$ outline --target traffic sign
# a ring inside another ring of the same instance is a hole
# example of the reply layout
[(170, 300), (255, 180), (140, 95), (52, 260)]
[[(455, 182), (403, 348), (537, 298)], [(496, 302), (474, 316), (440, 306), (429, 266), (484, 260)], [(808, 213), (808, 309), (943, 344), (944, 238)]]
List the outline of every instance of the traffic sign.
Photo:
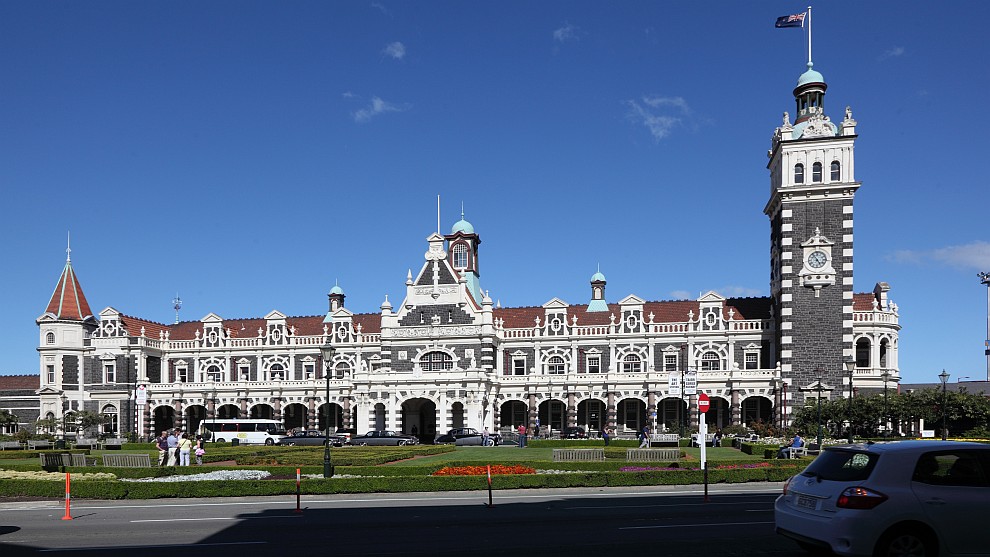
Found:
[(698, 396), (698, 408), (701, 413), (705, 413), (709, 410), (710, 404), (708, 395), (704, 393), (700, 393)]

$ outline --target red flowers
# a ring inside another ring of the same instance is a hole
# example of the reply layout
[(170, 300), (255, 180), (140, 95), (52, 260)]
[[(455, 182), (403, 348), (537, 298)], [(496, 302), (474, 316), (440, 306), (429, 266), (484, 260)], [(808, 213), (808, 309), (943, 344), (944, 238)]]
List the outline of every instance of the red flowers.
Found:
[[(467, 476), (472, 475), (483, 476), (488, 474), (488, 466), (459, 466), (457, 467), (445, 467), (434, 472), (432, 476)], [(532, 468), (520, 465), (491, 465), (491, 475), (525, 474), (535, 474), (536, 470)]]

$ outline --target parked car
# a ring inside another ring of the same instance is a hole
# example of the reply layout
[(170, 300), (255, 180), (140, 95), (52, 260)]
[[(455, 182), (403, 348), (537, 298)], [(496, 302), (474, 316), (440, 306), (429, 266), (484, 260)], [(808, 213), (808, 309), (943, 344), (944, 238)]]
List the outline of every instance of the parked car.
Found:
[(375, 431), (370, 431), (362, 435), (352, 437), (350, 441), (350, 445), (392, 445), (397, 446), (418, 444), (418, 439), (411, 435), (402, 434), (398, 432), (386, 430), (379, 430)]
[(574, 426), (569, 426), (561, 430), (560, 437), (563, 439), (583, 439), (587, 438), (586, 430), (582, 427)]
[(802, 473), (790, 479), (775, 503), (775, 525), (778, 533), (793, 539), (803, 548), (811, 552), (830, 551), (840, 555), (915, 555), (922, 556), (987, 554), (987, 540), (981, 534), (990, 500), (990, 446), (976, 443), (944, 441), (901, 441), (827, 447)]
[(351, 438), (357, 435), (356, 429), (352, 428), (338, 428), (334, 434), (345, 438), (346, 439), (345, 443), (349, 442)]
[[(281, 438), (276, 445), (285, 446), (323, 446), (326, 442), (327, 438), (324, 431), (316, 430), (299, 430), (288, 436)], [(331, 446), (340, 447), (346, 442), (345, 438), (337, 435), (331, 434), (329, 438)]]
[[(437, 444), (454, 444), (459, 446), (470, 445), (477, 445), (479, 446), (483, 444), (483, 433), (471, 428), (457, 428), (449, 430), (446, 434), (438, 436), (434, 442)], [(501, 436), (497, 433), (489, 433), (488, 446), (498, 446), (501, 442)]]

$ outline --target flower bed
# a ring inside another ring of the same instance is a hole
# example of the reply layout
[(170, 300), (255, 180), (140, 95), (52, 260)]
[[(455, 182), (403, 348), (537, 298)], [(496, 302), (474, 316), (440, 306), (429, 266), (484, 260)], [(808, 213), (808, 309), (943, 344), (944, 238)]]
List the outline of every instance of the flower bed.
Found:
[[(451, 467), (449, 466), (439, 469), (431, 475), (436, 476), (472, 476), (487, 475), (489, 470), (489, 466), (461, 466)], [(530, 467), (519, 465), (491, 465), (490, 470), (492, 475), (529, 474), (535, 474), (536, 470)]]

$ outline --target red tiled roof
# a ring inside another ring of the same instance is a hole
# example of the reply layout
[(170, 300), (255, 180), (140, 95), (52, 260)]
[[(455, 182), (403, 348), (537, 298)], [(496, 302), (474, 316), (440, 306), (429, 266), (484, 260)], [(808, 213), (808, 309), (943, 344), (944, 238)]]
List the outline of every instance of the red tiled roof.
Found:
[[(666, 323), (687, 322), (689, 313), (693, 310), (696, 320), (700, 309), (699, 302), (691, 300), (681, 300), (677, 301), (653, 301), (643, 303), (644, 319), (648, 320), (652, 312), (654, 323)], [(535, 318), (540, 317), (541, 325), (545, 323), (545, 310), (541, 305), (532, 307), (500, 308), (494, 310), (495, 318), (504, 319), (504, 328), (529, 328), (535, 326)], [(726, 313), (730, 308), (735, 311), (733, 319), (737, 320), (748, 319), (765, 319), (769, 317), (770, 298), (738, 298), (726, 300)], [(581, 326), (588, 325), (605, 325), (610, 323), (610, 319), (613, 314), (618, 322), (621, 317), (621, 304), (607, 304), (609, 311), (595, 312), (587, 312), (587, 305), (572, 305), (567, 308), (568, 324), (572, 323), (573, 315), (578, 317), (577, 324)]]
[[(230, 333), (233, 338), (252, 338), (257, 337), (259, 328), (264, 330), (267, 322), (265, 318), (235, 318), (223, 320), (223, 326), (230, 329)], [(301, 336), (312, 336), (323, 335), (325, 315), (309, 316), (286, 317), (286, 324), (287, 328), (295, 327), (295, 334)], [(165, 329), (170, 331), (170, 338), (174, 340), (193, 340), (197, 330), (202, 331), (202, 321), (189, 321), (166, 326)], [(353, 320), (355, 327), (360, 324), (362, 328), (362, 333), (376, 334), (381, 332), (381, 314), (358, 314), (353, 316)]]
[(62, 273), (45, 312), (55, 315), (58, 319), (75, 320), (82, 320), (94, 316), (84, 295), (78, 280), (75, 275), (70, 261), (67, 260)]
[(144, 334), (147, 338), (158, 339), (159, 333), (168, 329), (167, 325), (162, 324), (147, 320), (131, 316), (121, 315), (120, 319), (127, 332), (128, 336), (140, 336), (142, 327), (144, 328)]
[(853, 297), (853, 311), (873, 311), (873, 301), (877, 298), (871, 293), (855, 293)]
[(10, 375), (8, 376), (0, 376), (0, 391), (13, 390), (36, 390), (40, 388), (40, 375)]

